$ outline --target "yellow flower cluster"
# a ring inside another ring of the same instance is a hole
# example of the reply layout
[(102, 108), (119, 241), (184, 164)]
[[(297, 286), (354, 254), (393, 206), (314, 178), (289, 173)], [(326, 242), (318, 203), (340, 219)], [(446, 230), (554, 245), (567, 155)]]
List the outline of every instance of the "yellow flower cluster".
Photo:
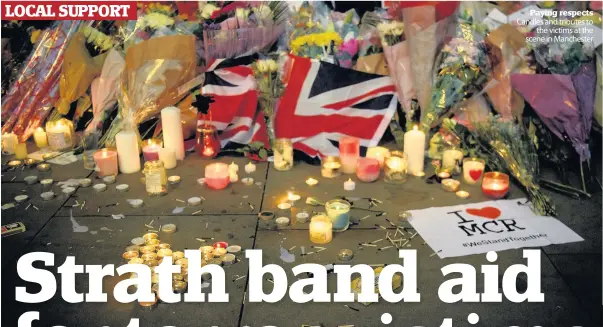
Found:
[(339, 46), (343, 41), (339, 34), (335, 32), (324, 32), (322, 33), (318, 33), (301, 36), (294, 39), (291, 43), (290, 48), (293, 53), (297, 54), (302, 47), (307, 46), (315, 46), (324, 47), (329, 46), (333, 41), (336, 46)]
[(94, 45), (102, 50), (107, 50), (113, 47), (114, 43), (113, 44), (113, 39), (109, 36), (90, 26), (85, 26), (82, 31), (85, 37), (87, 38), (87, 42)]
[(146, 11), (147, 13), (156, 12), (162, 13), (166, 15), (171, 15), (173, 12), (173, 8), (169, 5), (167, 5), (155, 2), (152, 2), (146, 6)]

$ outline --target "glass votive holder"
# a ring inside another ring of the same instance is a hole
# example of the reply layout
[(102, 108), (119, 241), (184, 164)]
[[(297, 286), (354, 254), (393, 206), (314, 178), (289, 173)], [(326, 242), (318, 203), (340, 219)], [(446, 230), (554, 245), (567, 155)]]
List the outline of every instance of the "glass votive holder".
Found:
[(273, 144), (274, 168), (279, 171), (287, 171), (292, 169), (294, 163), (293, 158), (293, 147), (291, 139), (281, 138), (275, 139)]
[(464, 155), (461, 149), (457, 147), (449, 147), (444, 150), (442, 156), (442, 162), (441, 169), (451, 172), (451, 174), (459, 174), (461, 170), (461, 164), (463, 160)]
[(327, 156), (322, 159), (321, 168), (321, 176), (327, 178), (335, 178), (341, 175), (341, 168), (342, 166), (340, 158), (336, 156)]
[(46, 130), (49, 147), (53, 150), (58, 151), (68, 150), (74, 147), (74, 128), (73, 123), (69, 120), (62, 118), (62, 119), (46, 122)]
[(482, 190), (483, 194), (492, 199), (500, 199), (506, 196), (509, 190), (510, 182), (509, 175), (501, 172), (489, 172), (484, 174), (482, 185)]
[(216, 127), (208, 124), (205, 124), (197, 128), (196, 141), (195, 149), (199, 156), (206, 158), (212, 158), (216, 157), (220, 150), (221, 146)]
[(326, 202), (325, 205), (326, 213), (332, 224), (332, 230), (335, 232), (341, 232), (347, 230), (349, 226), (350, 220), (350, 214), (351, 204), (343, 199), (334, 199)]
[(311, 242), (317, 244), (325, 244), (329, 243), (332, 239), (332, 224), (329, 218), (323, 214), (319, 214), (319, 215), (312, 217), (309, 228), (309, 237)]
[(467, 158), (463, 160), (463, 178), (466, 183), (472, 185), (477, 184), (482, 178), (484, 174), (485, 166), (485, 162), (483, 159), (475, 158)]
[(400, 151), (394, 151), (390, 153), (390, 158), (385, 159), (384, 170), (384, 181), (388, 183), (396, 184), (400, 184), (404, 183), (407, 179), (408, 168), (407, 159), (407, 155)]

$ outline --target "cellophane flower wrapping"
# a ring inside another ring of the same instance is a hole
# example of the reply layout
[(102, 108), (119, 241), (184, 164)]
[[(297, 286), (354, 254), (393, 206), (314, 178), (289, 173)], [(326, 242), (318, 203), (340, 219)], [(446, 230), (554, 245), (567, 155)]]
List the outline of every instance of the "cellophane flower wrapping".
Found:
[(22, 67), (15, 81), (2, 100), (2, 119), (5, 123), (2, 127), (2, 133), (13, 132), (19, 136), (20, 141), (24, 142), (32, 135), (34, 130), (42, 124), (51, 112), (59, 95), (59, 78), (63, 62), (63, 57), (68, 44), (81, 25), (82, 21), (72, 21), (68, 20), (55, 22), (51, 27), (43, 31), (26, 62)]
[(271, 145), (275, 139), (274, 120), (280, 97), (282, 96), (285, 86), (282, 77), (282, 71), (283, 61), (287, 59), (284, 56), (280, 63), (272, 59), (256, 60), (251, 66), (252, 71), (256, 81), (256, 86), (258, 93), (258, 103), (266, 124), (267, 132)]

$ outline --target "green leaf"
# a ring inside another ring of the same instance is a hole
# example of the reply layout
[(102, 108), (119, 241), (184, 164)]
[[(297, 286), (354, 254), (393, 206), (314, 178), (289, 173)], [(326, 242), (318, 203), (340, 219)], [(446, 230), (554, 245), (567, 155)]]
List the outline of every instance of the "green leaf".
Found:
[(263, 159), (267, 158), (268, 154), (267, 150), (263, 148), (261, 149), (260, 149), (258, 154), (261, 159)]

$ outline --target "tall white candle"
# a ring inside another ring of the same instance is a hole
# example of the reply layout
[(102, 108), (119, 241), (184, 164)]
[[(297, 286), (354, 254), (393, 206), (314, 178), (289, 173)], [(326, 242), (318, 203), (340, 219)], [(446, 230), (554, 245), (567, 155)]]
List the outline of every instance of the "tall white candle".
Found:
[(184, 142), (180, 109), (176, 107), (167, 107), (161, 111), (161, 120), (163, 132), (164, 147), (175, 150), (177, 160), (183, 160), (185, 156)]
[(426, 137), (424, 133), (417, 128), (415, 125), (413, 129), (405, 133), (404, 138), (404, 153), (406, 153), (408, 158), (408, 173), (415, 175), (419, 175), (423, 172), (424, 168), (425, 144)]
[(138, 141), (138, 137), (134, 131), (122, 131), (117, 134), (115, 138), (120, 172), (126, 174), (134, 173), (139, 171), (141, 167), (140, 162), (140, 154)]
[(175, 152), (173, 149), (163, 148), (162, 147), (159, 151), (159, 159), (163, 162), (165, 170), (166, 169), (171, 169), (176, 167), (177, 163)]

